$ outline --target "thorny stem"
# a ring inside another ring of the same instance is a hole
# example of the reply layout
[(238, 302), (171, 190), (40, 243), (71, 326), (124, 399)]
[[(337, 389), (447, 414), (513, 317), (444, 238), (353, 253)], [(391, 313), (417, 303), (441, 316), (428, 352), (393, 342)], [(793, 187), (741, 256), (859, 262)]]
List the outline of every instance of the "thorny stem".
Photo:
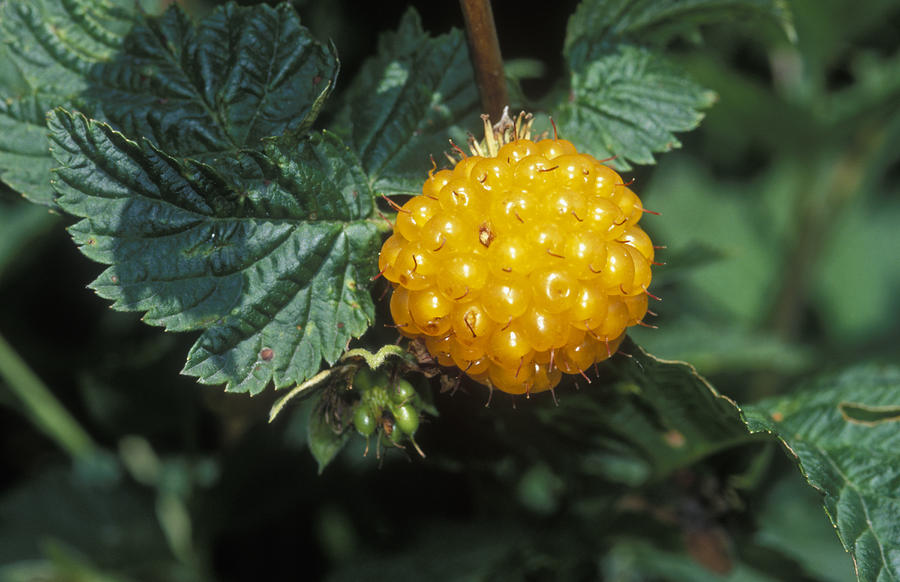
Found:
[(498, 120), (509, 101), (499, 43), (491, 7), (490, 0), (460, 0), (466, 28), (471, 60), (475, 71), (476, 80), (479, 90), (483, 112)]

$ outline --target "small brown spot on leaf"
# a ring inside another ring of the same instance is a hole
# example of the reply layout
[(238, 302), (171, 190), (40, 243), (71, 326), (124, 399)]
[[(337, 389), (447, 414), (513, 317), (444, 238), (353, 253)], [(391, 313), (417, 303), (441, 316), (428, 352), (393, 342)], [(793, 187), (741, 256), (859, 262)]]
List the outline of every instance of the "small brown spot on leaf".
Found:
[(116, 284), (119, 282), (119, 278), (115, 275), (111, 275), (110, 280), (112, 283)]
[(784, 420), (784, 415), (781, 413), (776, 411), (771, 414), (772, 419), (776, 422), (780, 422)]
[(686, 440), (683, 434), (676, 430), (671, 430), (664, 434), (664, 439), (669, 446), (673, 448), (682, 448), (685, 444)]
[(259, 355), (260, 359), (267, 362), (273, 360), (275, 353), (271, 348), (266, 347), (259, 351)]
[(315, 75), (313, 79), (313, 83), (314, 85), (318, 85), (322, 80), (322, 76), (320, 75)]

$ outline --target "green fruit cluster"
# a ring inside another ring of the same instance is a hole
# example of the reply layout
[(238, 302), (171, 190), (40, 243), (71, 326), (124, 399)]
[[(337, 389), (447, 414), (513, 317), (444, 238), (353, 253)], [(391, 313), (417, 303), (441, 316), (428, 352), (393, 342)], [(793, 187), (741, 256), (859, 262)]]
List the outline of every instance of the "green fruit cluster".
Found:
[(392, 382), (387, 374), (361, 366), (353, 380), (353, 388), (360, 396), (353, 414), (353, 424), (357, 431), (368, 439), (376, 434), (380, 442), (401, 447), (404, 440), (408, 440), (415, 445), (414, 436), (418, 429), (424, 402), (411, 384), (403, 379), (397, 379)]

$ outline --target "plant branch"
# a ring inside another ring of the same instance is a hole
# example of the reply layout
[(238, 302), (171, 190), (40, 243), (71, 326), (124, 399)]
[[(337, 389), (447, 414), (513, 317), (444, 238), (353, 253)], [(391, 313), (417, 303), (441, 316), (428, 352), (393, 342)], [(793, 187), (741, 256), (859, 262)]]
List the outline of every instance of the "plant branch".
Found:
[(507, 88), (497, 33), (489, 0), (459, 0), (464, 17), (471, 60), (474, 68), (483, 111), (495, 119), (499, 119), (504, 109), (509, 103)]
[(11, 391), (19, 398), (35, 425), (74, 458), (83, 458), (92, 455), (96, 446), (88, 434), (69, 413), (47, 387), (34, 373), (0, 334), (0, 378), (4, 379)]
[(784, 265), (781, 285), (770, 313), (768, 326), (780, 339), (789, 340), (797, 333), (811, 278), (823, 243), (848, 204), (858, 193), (865, 175), (871, 155), (884, 141), (884, 132), (868, 126), (865, 131), (859, 133), (854, 144), (843, 153), (834, 166), (834, 175), (822, 197), (812, 197), (810, 191), (799, 197), (796, 213), (799, 225), (798, 234), (791, 247), (791, 251)]

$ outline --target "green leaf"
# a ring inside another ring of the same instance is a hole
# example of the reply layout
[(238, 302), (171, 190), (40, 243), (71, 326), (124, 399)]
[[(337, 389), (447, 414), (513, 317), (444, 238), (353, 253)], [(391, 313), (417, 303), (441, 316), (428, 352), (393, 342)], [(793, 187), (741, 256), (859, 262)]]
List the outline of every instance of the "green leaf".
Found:
[(757, 528), (753, 539), (761, 545), (789, 556), (798, 562), (807, 573), (824, 582), (845, 582), (853, 579), (852, 561), (842, 549), (827, 518), (821, 511), (821, 497), (811, 488), (807, 486), (799, 475), (793, 474), (779, 480), (767, 494), (764, 504), (756, 515)]
[[(683, 362), (663, 360), (650, 355), (628, 339), (621, 349), (632, 357), (617, 359), (616, 369), (630, 384), (626, 386), (633, 396), (642, 401), (609, 413), (613, 423), (623, 435), (639, 445), (654, 458), (658, 473), (663, 474), (678, 466), (682, 466), (724, 448), (751, 441), (751, 437), (741, 424), (739, 410), (733, 401), (720, 393), (690, 365)], [(648, 427), (656, 427), (648, 431), (638, 430), (630, 422), (638, 416), (643, 416)], [(629, 407), (639, 414), (634, 416), (628, 412)]]
[(560, 106), (557, 115), (560, 134), (600, 158), (618, 156), (614, 163), (620, 169), (630, 169), (630, 162), (645, 164), (654, 163), (653, 153), (669, 151), (681, 145), (672, 132), (693, 130), (698, 126), (703, 116), (698, 110), (712, 106), (716, 94), (702, 88), (665, 60), (647, 49), (629, 45), (620, 45), (601, 56), (572, 67), (572, 99)]
[(790, 37), (793, 33), (790, 14), (782, 0), (584, 0), (569, 20), (564, 50), (572, 76), (569, 100), (559, 105), (556, 115), (560, 133), (597, 157), (618, 157), (613, 163), (620, 170), (628, 170), (632, 164), (653, 164), (655, 153), (668, 151), (681, 146), (673, 133), (694, 130), (704, 116), (698, 111), (710, 107), (716, 100), (715, 94), (703, 88), (649, 47), (661, 48), (676, 34), (694, 30), (698, 24), (716, 21), (732, 22), (744, 20), (747, 14), (773, 17)]
[(807, 350), (779, 339), (771, 334), (744, 329), (740, 326), (706, 321), (693, 317), (678, 317), (663, 321), (658, 329), (633, 329), (628, 332), (640, 345), (657, 356), (691, 362), (702, 374), (714, 374), (726, 372), (749, 372), (760, 369), (777, 371), (783, 373), (799, 373), (812, 364), (812, 354)]
[(335, 362), (350, 339), (364, 333), (375, 315), (368, 289), (380, 236), (376, 224), (367, 219), (373, 211), (373, 197), (357, 158), (330, 133), (304, 140), (293, 150), (272, 141), (264, 152), (244, 151), (235, 162), (245, 171), (240, 177), (195, 161), (174, 159), (145, 140), (137, 144), (104, 124), (57, 109), (50, 117), (52, 152), (59, 165), (54, 182), (62, 209), (84, 219), (71, 228), (72, 237), (88, 257), (110, 266), (90, 285), (100, 296), (112, 300), (114, 309), (145, 312), (144, 321), (174, 331), (205, 330), (190, 351), (185, 371), (206, 383), (225, 383), (228, 390), (258, 393), (272, 380), (277, 388), (303, 382), (318, 371), (322, 361)]
[[(789, 240), (792, 204), (802, 168), (792, 164), (785, 167), (776, 167), (750, 183), (734, 183), (713, 180), (701, 166), (687, 156), (672, 156), (662, 163), (644, 192), (643, 200), (648, 208), (661, 213), (661, 217), (649, 217), (640, 223), (651, 232), (655, 243), (668, 246), (657, 260), (667, 261), (692, 248), (699, 247), (714, 250), (720, 258), (683, 272), (681, 282), (691, 305), (684, 310), (695, 317), (698, 304), (707, 312), (713, 312), (730, 326), (747, 330), (757, 328), (767, 316), (779, 273), (773, 266), (779, 264)], [(664, 308), (671, 299), (663, 292)], [(656, 270), (664, 273), (671, 267), (667, 266)]]
[(569, 450), (569, 461), (578, 459), (579, 471), (602, 475), (604, 479), (634, 486), (665, 477), (673, 471), (724, 449), (754, 440), (741, 421), (738, 409), (732, 401), (720, 394), (687, 363), (657, 359), (627, 339), (619, 350), (631, 357), (615, 356), (611, 363), (619, 381), (609, 386), (581, 386), (581, 390), (560, 396), (558, 407), (546, 407), (535, 410), (538, 420), (526, 418), (509, 433), (515, 439), (518, 432), (539, 423), (545, 432), (540, 445), (548, 448), (548, 458), (554, 458), (552, 451)]
[(711, 571), (687, 555), (661, 550), (642, 540), (625, 540), (616, 544), (604, 559), (603, 564), (604, 579), (619, 580), (682, 582), (774, 582), (781, 579), (774, 579), (744, 564), (739, 563), (727, 574), (720, 575)]
[(565, 49), (568, 53), (579, 50), (584, 50), (587, 46), (575, 47), (580, 43), (587, 45), (607, 41), (637, 40), (646, 44), (662, 44), (670, 40), (674, 34), (688, 32), (703, 24), (720, 22), (727, 23), (742, 22), (750, 18), (771, 18), (780, 26), (788, 38), (794, 39), (796, 35), (790, 10), (785, 0), (583, 0), (569, 21), (566, 34)]
[(427, 157), (448, 150), (448, 137), (465, 140), (465, 132), (454, 124), (458, 119), (474, 118), (478, 110), (478, 96), (464, 36), (458, 29), (434, 39), (424, 32), (418, 14), (411, 8), (404, 16), (397, 31), (384, 34), (380, 40), (378, 53), (365, 63), (348, 90), (336, 130), (358, 154), (364, 167), (369, 174), (376, 192), (386, 194), (418, 194), (431, 165)]
[(179, 8), (171, 8), (163, 17), (152, 19), (135, 10), (135, 3), (129, 0), (104, 5), (84, 0), (42, 0), (36, 3), (7, 1), (0, 6), (0, 26), (12, 60), (29, 90), (0, 101), (0, 177), (35, 202), (53, 204), (46, 184), (52, 163), (44, 134), (45, 112), (57, 106), (76, 107), (129, 135), (145, 137), (173, 155), (188, 156), (219, 166), (234, 164), (232, 158), (243, 148), (263, 149), (262, 138), (290, 133), (302, 134), (309, 129), (335, 82), (339, 64), (333, 50), (312, 39), (289, 4), (243, 8), (231, 4), (218, 8), (195, 28)]
[(123, 51), (110, 61), (91, 68), (91, 82), (81, 99), (93, 117), (106, 120), (128, 136), (143, 136), (172, 155), (190, 157), (212, 164), (224, 164), (242, 148), (263, 149), (263, 138), (307, 131), (336, 80), (338, 65), (333, 49), (314, 41), (290, 4), (284, 3), (272, 8), (263, 4), (249, 9), (230, 4), (220, 7), (195, 27), (181, 10), (173, 8), (157, 19), (141, 19), (124, 40)]
[(54, 205), (49, 179), (53, 161), (48, 150), (45, 113), (56, 106), (70, 104), (75, 95), (87, 88), (86, 76), (93, 65), (111, 58), (121, 44), (121, 37), (130, 27), (137, 4), (130, 0), (112, 0), (102, 3), (85, 0), (44, 0), (14, 1), (0, 1), (0, 59), (5, 62), (0, 88), (0, 178), (31, 201), (48, 206)]
[(307, 441), (310, 452), (317, 461), (319, 475), (323, 472), (326, 467), (350, 440), (354, 431), (349, 430), (349, 422), (345, 422), (346, 419), (337, 420), (329, 404), (334, 395), (326, 391), (321, 397), (316, 406), (312, 411), (309, 419)]
[(27, 558), (35, 559), (45, 553), (47, 540), (65, 544), (97, 561), (97, 566), (135, 573), (139, 571), (138, 565), (155, 560), (164, 579), (176, 574), (165, 540), (157, 523), (152, 502), (145, 492), (126, 482), (96, 483), (60, 467), (50, 467), (5, 493), (0, 502), (0, 564), (8, 564)]
[(814, 298), (825, 316), (823, 326), (837, 346), (870, 338), (881, 330), (895, 329), (900, 321), (896, 312), (897, 291), (900, 287), (900, 263), (891, 256), (894, 249), (900, 248), (900, 231), (897, 227), (900, 216), (900, 203), (895, 196), (885, 196), (882, 200), (874, 199), (872, 191), (864, 193), (865, 199), (859, 201), (841, 214), (829, 239), (823, 244), (822, 255), (815, 272)]
[(870, 582), (900, 580), (900, 528), (896, 519), (900, 512), (900, 500), (896, 494), (900, 489), (900, 369), (892, 366), (865, 365), (817, 380), (803, 390), (745, 407), (743, 411), (747, 425), (753, 431), (765, 431), (776, 435), (796, 459), (807, 481), (824, 495), (825, 509), (844, 546), (853, 558), (859, 581)]

